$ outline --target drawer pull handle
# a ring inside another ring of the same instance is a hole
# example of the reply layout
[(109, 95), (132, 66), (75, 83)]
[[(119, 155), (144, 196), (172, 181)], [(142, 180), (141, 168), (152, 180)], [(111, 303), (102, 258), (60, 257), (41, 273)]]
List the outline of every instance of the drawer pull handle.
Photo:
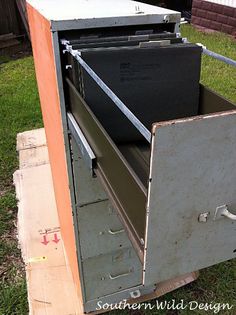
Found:
[(132, 270), (129, 270), (128, 272), (121, 274), (117, 275), (113, 275), (109, 274), (109, 278), (112, 280), (115, 280), (122, 277), (130, 275), (132, 272)]
[(112, 235), (116, 235), (120, 234), (124, 232), (124, 229), (116, 230), (118, 231), (114, 231), (110, 229), (109, 228), (108, 233)]
[(230, 212), (228, 209), (227, 205), (223, 205), (216, 208), (215, 216), (215, 220), (220, 218), (225, 217), (234, 221), (236, 221), (236, 215)]

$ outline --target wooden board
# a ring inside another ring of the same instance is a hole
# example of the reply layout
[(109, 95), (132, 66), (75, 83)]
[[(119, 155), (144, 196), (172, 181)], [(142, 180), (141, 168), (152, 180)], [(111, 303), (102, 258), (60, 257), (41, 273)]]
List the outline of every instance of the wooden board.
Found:
[(28, 21), (26, 6), (26, 0), (17, 0), (16, 3), (17, 6), (23, 23), (29, 39), (30, 39), (30, 37)]
[(14, 0), (1, 0), (0, 3), (0, 35), (6, 34), (13, 33), (17, 35), (22, 34), (21, 26), (19, 22), (18, 15), (18, 13), (16, 9), (15, 2)]
[(28, 149), (26, 150), (21, 150), (19, 153), (19, 161), (20, 169), (36, 166), (37, 166), (49, 163), (48, 151), (46, 146), (40, 146), (42, 147)]
[[(48, 151), (50, 162), (54, 189), (58, 215), (61, 223), (61, 233), (64, 238), (65, 248), (75, 282), (80, 283), (75, 245), (74, 229), (72, 215), (70, 191), (69, 190), (69, 181), (67, 167), (65, 145), (62, 122), (63, 113), (60, 106), (60, 101), (58, 84), (60, 85), (55, 62), (55, 55), (60, 52), (54, 50), (55, 42), (53, 45), (53, 36), (51, 30), (51, 23), (36, 10), (31, 5), (27, 4), (28, 17), (30, 28), (31, 42), (33, 51), (35, 68), (41, 107), (47, 142)], [(42, 42), (45, 48), (42, 53)], [(78, 286), (78, 294), (81, 294), (80, 289)]]
[(32, 131), (26, 131), (18, 134), (17, 137), (17, 151), (20, 152), (21, 150), (38, 147), (42, 146), (46, 146), (46, 137), (44, 128), (40, 128)]
[[(17, 147), (19, 151), (21, 168), (14, 175), (14, 180), (18, 202), (18, 236), (23, 258), (25, 262), (30, 315), (76, 315), (84, 315), (83, 311), (82, 298), (78, 293), (77, 287), (81, 284), (74, 282), (68, 258), (65, 249), (63, 240), (60, 231), (60, 227), (54, 193), (50, 165), (48, 161), (47, 150), (44, 131), (41, 129), (27, 132), (18, 135), (17, 140)], [(141, 302), (155, 298), (174, 290), (195, 280), (199, 274), (191, 273), (157, 285), (157, 289), (153, 294), (144, 296), (131, 302)], [(38, 162), (43, 160), (43, 164)]]
[(51, 172), (46, 144), (44, 129), (34, 130), (17, 135), (17, 149), (19, 150), (20, 170), (16, 171), (14, 175), (14, 180), (18, 202), (18, 236), (23, 258), (26, 266), (26, 273), (30, 314), (45, 314), (49, 315), (62, 314), (83, 314), (82, 304), (77, 295), (76, 284), (74, 283), (70, 267), (65, 253), (63, 241), (61, 240), (60, 228), (54, 194)]

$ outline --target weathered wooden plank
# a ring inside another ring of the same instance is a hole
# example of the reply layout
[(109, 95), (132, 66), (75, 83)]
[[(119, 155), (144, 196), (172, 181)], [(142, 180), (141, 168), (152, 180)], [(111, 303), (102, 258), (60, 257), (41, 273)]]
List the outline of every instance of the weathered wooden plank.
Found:
[(6, 34), (0, 35), (0, 41), (4, 41), (8, 40), (13, 39), (16, 37), (13, 33), (10, 33)]
[(28, 38), (30, 38), (30, 34), (29, 29), (27, 13), (26, 5), (26, 1), (24, 0), (17, 0), (16, 3), (22, 20), (28, 36)]
[(15, 0), (1, 0), (0, 3), (0, 35), (12, 33), (18, 35), (22, 34), (22, 29), (19, 17), (19, 13), (16, 5)]
[(27, 168), (17, 171), (14, 175), (14, 180), (18, 202), (18, 232), (21, 249), (26, 268), (28, 292), (28, 297), (30, 314), (44, 315), (65, 314), (83, 314), (81, 301), (77, 296), (76, 286), (73, 280), (70, 268), (67, 262), (64, 249), (63, 241), (61, 240), (60, 227), (57, 213), (50, 168), (49, 164)]
[(44, 128), (40, 128), (35, 130), (27, 131), (20, 133), (17, 136), (17, 151), (19, 151), (25, 149), (33, 148), (46, 145), (46, 139), (45, 132)]

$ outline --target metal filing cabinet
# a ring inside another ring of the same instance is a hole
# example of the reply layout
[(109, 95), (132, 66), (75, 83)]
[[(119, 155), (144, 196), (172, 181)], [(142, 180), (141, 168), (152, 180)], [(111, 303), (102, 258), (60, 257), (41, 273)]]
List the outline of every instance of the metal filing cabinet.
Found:
[(71, 146), (73, 154), (73, 170), (75, 182), (75, 192), (78, 203), (76, 208), (79, 236), (78, 243), (80, 247), (81, 261), (82, 265), (85, 290), (85, 297), (88, 301), (97, 299), (110, 294), (132, 287), (141, 285), (142, 271), (142, 266), (140, 261), (128, 238), (123, 226), (115, 210), (108, 197), (97, 178), (93, 178), (88, 170), (73, 136), (71, 136)]
[[(53, 106), (42, 106), (59, 214), (61, 224), (70, 237), (65, 236), (64, 240), (70, 254), (68, 239), (73, 237), (67, 224), (71, 211), (65, 206), (59, 174), (65, 170), (59, 166), (62, 160), (62, 143), (54, 141), (63, 134), (69, 182), (77, 257), (85, 312), (95, 311), (97, 300), (113, 303), (126, 299), (139, 297), (154, 291), (158, 283), (235, 257), (235, 218), (236, 200), (234, 188), (236, 181), (236, 110), (234, 105), (199, 83), (201, 66), (201, 47), (184, 41), (179, 33), (180, 13), (131, 1), (92, 0), (64, 1), (28, 0), (28, 6), (35, 56), (42, 60), (45, 72), (51, 58), (43, 60), (40, 55), (39, 43), (44, 44), (49, 56), (53, 55), (57, 80), (58, 99), (46, 85), (41, 65), (36, 59), (36, 70), (42, 104), (46, 104), (48, 92)], [(36, 11), (50, 23), (50, 36), (48, 32), (48, 22), (42, 22)], [(38, 40), (38, 26), (42, 35)]]

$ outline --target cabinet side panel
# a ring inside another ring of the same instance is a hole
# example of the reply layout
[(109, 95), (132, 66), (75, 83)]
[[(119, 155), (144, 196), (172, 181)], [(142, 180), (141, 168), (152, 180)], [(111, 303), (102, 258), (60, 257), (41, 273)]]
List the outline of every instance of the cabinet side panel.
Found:
[(54, 58), (53, 43), (52, 39), (51, 26), (50, 22), (47, 20), (32, 7), (28, 3), (27, 7), (30, 29), (34, 60), (39, 93), (42, 113), (46, 135), (53, 180), (55, 194), (62, 234), (68, 259), (71, 267), (75, 283), (79, 284), (78, 264), (77, 261), (75, 241), (69, 186), (63, 132), (60, 104)]

